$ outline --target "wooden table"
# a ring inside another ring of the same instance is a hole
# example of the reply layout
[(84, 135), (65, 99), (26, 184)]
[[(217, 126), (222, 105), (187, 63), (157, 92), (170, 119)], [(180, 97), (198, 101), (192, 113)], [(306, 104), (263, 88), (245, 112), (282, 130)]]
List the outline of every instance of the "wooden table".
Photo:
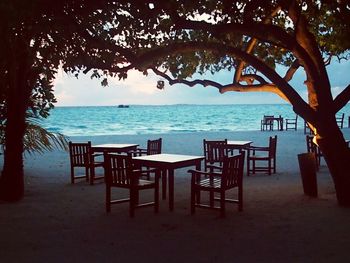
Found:
[(236, 149), (240, 151), (240, 152), (248, 147), (249, 147), (252, 142), (253, 141), (242, 141), (228, 140), (227, 143), (227, 148), (232, 149), (230, 150), (234, 150)]
[(198, 171), (201, 167), (201, 162), (204, 158), (204, 156), (196, 156), (173, 154), (165, 154), (161, 153), (163, 154), (147, 155), (143, 156), (133, 157), (136, 165), (144, 166), (161, 169), (163, 173), (162, 190), (163, 200), (166, 196), (166, 176), (168, 177), (169, 199), (169, 209), (171, 212), (174, 208), (174, 170), (180, 168), (191, 166), (195, 166)]
[[(266, 117), (266, 121), (271, 121), (273, 123), (275, 121), (277, 122), (277, 126), (279, 131), (283, 131), (283, 117), (279, 116), (280, 117)], [(273, 124), (272, 126), (272, 131), (273, 129)]]
[(136, 150), (138, 144), (101, 144), (97, 145), (93, 145), (90, 149), (94, 152), (113, 152), (115, 153), (128, 152), (132, 150)]

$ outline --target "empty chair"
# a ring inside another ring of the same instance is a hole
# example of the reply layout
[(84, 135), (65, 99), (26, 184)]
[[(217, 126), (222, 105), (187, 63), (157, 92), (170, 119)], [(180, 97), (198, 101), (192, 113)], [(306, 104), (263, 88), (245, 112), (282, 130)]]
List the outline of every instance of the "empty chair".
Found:
[(223, 140), (208, 140), (204, 139), (203, 142), (203, 147), (205, 159), (204, 162), (204, 167), (205, 171), (209, 171), (213, 172), (215, 170), (221, 170), (224, 157), (227, 155), (228, 148), (223, 147), (227, 145), (227, 139)]
[[(151, 140), (147, 140), (147, 148), (138, 148), (134, 151), (130, 152), (131, 155), (136, 156), (148, 155), (159, 154), (162, 152), (162, 138), (158, 138), (160, 139)], [(149, 181), (150, 177), (150, 173), (148, 172), (149, 173), (144, 173), (143, 176), (147, 176), (146, 177)], [(164, 176), (163, 176), (163, 182), (165, 185), (166, 181), (166, 177)]]
[(160, 139), (152, 140), (148, 140), (147, 143), (147, 147), (146, 149), (142, 148), (138, 148), (137, 150), (133, 152), (133, 155), (136, 156), (147, 155), (160, 154), (162, 150), (162, 138), (158, 138)]
[[(223, 160), (222, 172), (212, 172), (193, 170), (188, 170), (191, 174), (191, 214), (195, 214), (195, 207), (220, 210), (221, 217), (224, 217), (226, 211), (225, 206), (226, 202), (238, 203), (238, 211), (243, 211), (243, 189), (242, 185), (243, 178), (244, 156), (244, 151), (238, 155), (232, 156), (225, 156)], [(209, 204), (201, 203), (200, 196), (201, 191), (210, 192), (210, 198), (214, 197), (215, 192), (220, 196), (209, 200)], [(232, 199), (226, 198), (226, 191), (234, 188), (238, 188), (237, 199)], [(219, 202), (219, 206), (215, 206), (214, 200)]]
[(296, 117), (292, 119), (285, 119), (286, 123), (284, 124), (286, 124), (285, 129), (288, 130), (297, 130), (297, 125), (298, 115), (296, 115)]
[[(95, 179), (102, 179), (105, 177), (101, 176), (95, 177), (95, 167), (103, 167), (103, 161), (95, 161), (95, 157), (99, 156), (91, 153), (91, 142), (89, 141), (86, 143), (77, 143), (69, 142), (70, 163), (71, 173), (71, 183), (73, 184), (75, 183), (75, 179), (79, 179), (84, 178), (91, 183), (92, 185)], [(75, 175), (75, 167), (85, 168), (85, 175)]]
[(338, 117), (340, 116), (336, 117), (336, 121), (340, 129), (341, 128), (342, 130), (344, 122), (344, 118), (345, 114), (343, 112), (340, 117)]
[(272, 115), (264, 115), (262, 120), (261, 121), (261, 131), (269, 130), (273, 130), (273, 122), (274, 116)]
[(319, 147), (313, 142), (314, 136), (312, 136), (306, 135), (306, 140), (307, 152), (310, 152), (315, 154), (316, 164), (317, 169), (319, 168), (321, 161), (321, 157), (323, 156), (321, 151)]
[(276, 173), (276, 155), (277, 139), (277, 135), (269, 138), (269, 145), (265, 147), (255, 146), (253, 146), (247, 147), (247, 175), (254, 174), (257, 172), (265, 172), (271, 175), (272, 173)]
[[(140, 179), (142, 171), (134, 166), (131, 155), (121, 155), (104, 153), (105, 171), (106, 193), (106, 213), (110, 212), (112, 204), (117, 204), (127, 202), (129, 202), (129, 213), (130, 217), (134, 217), (134, 211), (136, 208), (148, 206), (154, 206), (154, 212), (157, 213), (159, 208), (159, 174), (157, 171), (154, 181)], [(150, 202), (139, 204), (139, 191), (153, 188), (154, 194), (154, 198), (153, 202)], [(113, 199), (112, 194), (112, 188), (120, 188), (129, 190), (129, 195), (127, 198), (117, 199)]]
[(304, 123), (304, 134), (312, 134), (312, 131), (309, 126), (307, 122), (305, 120)]

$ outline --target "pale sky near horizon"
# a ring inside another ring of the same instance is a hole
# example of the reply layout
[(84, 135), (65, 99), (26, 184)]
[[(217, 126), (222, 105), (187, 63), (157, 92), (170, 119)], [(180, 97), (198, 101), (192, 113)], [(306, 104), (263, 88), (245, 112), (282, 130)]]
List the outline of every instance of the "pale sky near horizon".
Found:
[[(165, 82), (165, 90), (160, 90), (156, 88), (156, 82), (162, 78), (150, 73), (147, 77), (136, 71), (129, 72), (127, 80), (109, 79), (109, 86), (102, 87), (99, 80), (90, 78), (91, 72), (86, 75), (81, 74), (78, 79), (73, 76), (69, 76), (61, 70), (57, 75), (55, 82), (55, 95), (58, 101), (54, 106), (113, 106), (121, 104), (134, 105), (132, 104), (151, 105), (177, 104), (263, 104), (286, 103), (276, 95), (271, 93), (253, 92), (246, 93), (230, 92), (220, 94), (216, 88), (212, 87), (203, 87), (199, 85), (192, 87), (178, 84), (171, 86)], [(332, 92), (335, 96), (350, 83), (350, 61), (339, 63), (335, 61), (327, 67), (332, 87)], [(295, 79), (290, 83), (295, 87), (305, 100), (306, 92), (303, 84), (304, 78), (303, 71), (299, 69), (296, 74)], [(214, 80), (219, 80), (225, 84), (231, 82), (233, 73), (221, 72), (209, 77)]]

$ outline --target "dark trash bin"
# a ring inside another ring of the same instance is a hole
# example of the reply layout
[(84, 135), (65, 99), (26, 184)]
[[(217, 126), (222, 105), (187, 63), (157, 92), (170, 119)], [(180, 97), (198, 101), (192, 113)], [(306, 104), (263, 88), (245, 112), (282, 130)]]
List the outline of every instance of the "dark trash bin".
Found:
[(316, 159), (314, 153), (303, 153), (298, 155), (299, 166), (303, 185), (304, 194), (313, 197), (317, 197), (318, 194), (317, 191), (316, 164)]

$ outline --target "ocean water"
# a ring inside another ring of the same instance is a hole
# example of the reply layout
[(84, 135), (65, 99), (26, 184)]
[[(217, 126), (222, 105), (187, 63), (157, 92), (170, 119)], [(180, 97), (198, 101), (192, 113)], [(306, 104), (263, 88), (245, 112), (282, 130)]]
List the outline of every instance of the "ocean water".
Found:
[[(68, 136), (82, 136), (105, 135), (150, 134), (179, 133), (203, 131), (231, 131), (260, 130), (260, 121), (263, 115), (280, 115), (284, 118), (294, 118), (295, 115), (290, 104), (275, 104), (217, 105), (184, 105), (163, 105), (159, 106), (141, 105), (132, 105), (128, 108), (119, 108), (115, 106), (64, 107), (57, 107), (52, 110), (50, 116), (41, 123), (50, 131), (63, 133)], [(345, 113), (345, 122), (347, 126), (347, 117), (350, 113), (350, 106), (348, 105), (342, 109), (341, 113)], [(300, 119), (298, 126), (303, 128), (303, 121)]]

